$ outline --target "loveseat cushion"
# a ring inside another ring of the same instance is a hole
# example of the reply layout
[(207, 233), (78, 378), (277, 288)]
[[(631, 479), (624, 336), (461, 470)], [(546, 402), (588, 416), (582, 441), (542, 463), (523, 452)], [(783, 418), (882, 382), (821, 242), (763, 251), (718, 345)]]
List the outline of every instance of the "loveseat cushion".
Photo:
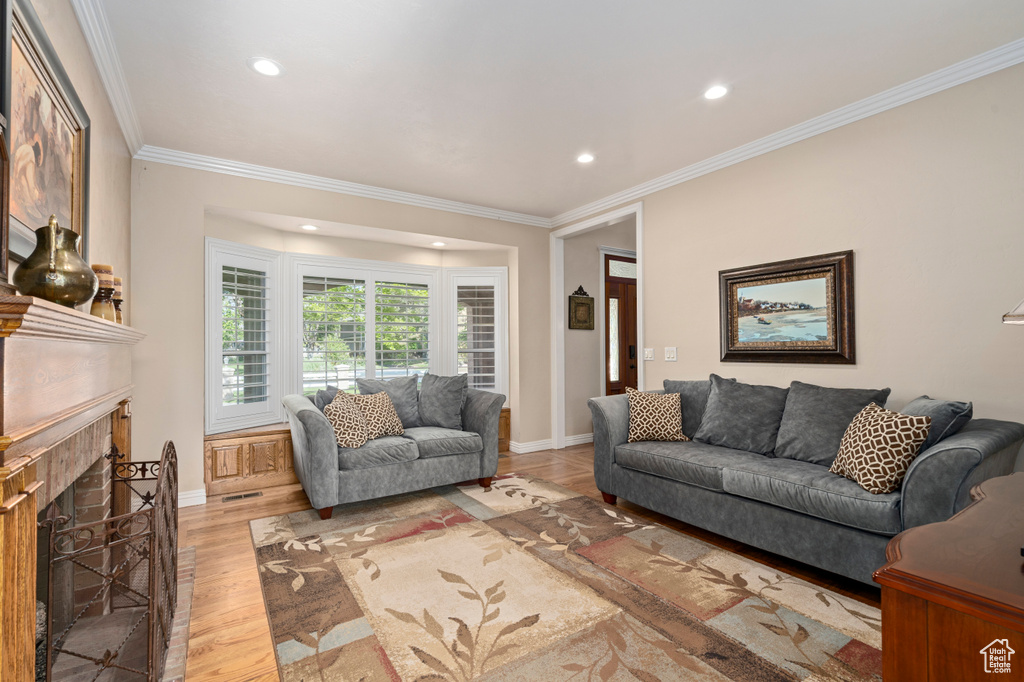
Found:
[(434, 426), (452, 429), (462, 429), (462, 409), (466, 399), (468, 388), (468, 375), (442, 376), (426, 373), (422, 381), (418, 405), (420, 426)]
[(405, 430), (404, 437), (410, 439), (416, 443), (420, 458), (425, 458), (448, 455), (477, 453), (483, 450), (483, 443), (481, 438), (477, 433), (466, 431), (429, 426), (421, 426)]
[(711, 389), (711, 379), (705, 380), (688, 381), (670, 380), (665, 379), (662, 383), (666, 394), (676, 393), (680, 395), (682, 418), (682, 431), (687, 437), (692, 439), (699, 428)]
[(916, 416), (928, 416), (932, 421), (928, 435), (921, 447), (921, 453), (948, 437), (957, 433), (973, 418), (973, 403), (969, 402), (947, 401), (932, 399), (926, 395), (922, 395), (909, 403), (898, 412), (902, 414)]
[(386, 436), (367, 441), (363, 446), (356, 448), (348, 448), (338, 447), (338, 465), (340, 470), (364, 469), (416, 460), (419, 455), (416, 443), (410, 439), (399, 436)]
[(764, 460), (764, 456), (742, 451), (734, 450), (695, 441), (687, 442), (664, 442), (645, 441), (617, 445), (614, 456), (616, 463), (623, 467), (719, 492), (723, 492), (722, 477), (722, 468), (733, 462)]
[(890, 536), (901, 532), (901, 492), (873, 495), (851, 480), (830, 473), (827, 467), (803, 461), (779, 458), (761, 460), (736, 461), (729, 463), (722, 473), (724, 492), (796, 511), (851, 527)]
[(793, 381), (790, 386), (775, 446), (775, 457), (794, 459), (829, 466), (837, 455), (843, 436), (854, 417), (871, 402), (884, 406), (890, 392), (889, 388), (875, 389), (830, 388)]
[(404, 428), (416, 427), (420, 425), (418, 406), (418, 388), (419, 374), (396, 378), (388, 380), (357, 378), (356, 383), (360, 393), (366, 395), (384, 392), (389, 395)]
[(734, 449), (769, 455), (773, 453), (787, 397), (788, 389), (769, 386), (747, 384), (711, 374), (712, 385), (701, 423), (694, 436), (694, 440)]

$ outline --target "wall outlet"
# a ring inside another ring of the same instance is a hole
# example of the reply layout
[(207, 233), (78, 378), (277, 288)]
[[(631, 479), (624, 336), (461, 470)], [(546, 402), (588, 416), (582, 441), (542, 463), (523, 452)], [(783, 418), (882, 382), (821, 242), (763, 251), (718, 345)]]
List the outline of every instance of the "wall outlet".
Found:
[(646, 361), (655, 360), (655, 353), (653, 348), (644, 348), (644, 360)]
[(665, 347), (664, 352), (665, 357), (665, 361), (673, 361), (673, 362), (677, 360), (677, 351), (676, 347)]

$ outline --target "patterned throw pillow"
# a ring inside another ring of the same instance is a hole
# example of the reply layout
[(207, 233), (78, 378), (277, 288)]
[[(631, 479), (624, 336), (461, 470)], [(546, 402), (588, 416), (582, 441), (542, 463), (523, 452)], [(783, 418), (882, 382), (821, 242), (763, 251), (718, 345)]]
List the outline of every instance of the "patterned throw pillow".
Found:
[(347, 448), (358, 448), (369, 440), (367, 422), (353, 396), (342, 391), (338, 391), (332, 401), (324, 406), (323, 412), (332, 426), (339, 446)]
[(351, 396), (365, 419), (368, 431), (368, 439), (372, 440), (380, 437), (392, 435), (397, 436), (403, 435), (404, 431), (401, 420), (390, 397), (387, 393), (382, 392), (374, 394)]
[(686, 441), (690, 440), (682, 431), (681, 399), (678, 393), (667, 394), (645, 393), (627, 386), (626, 390), (629, 404), (629, 429), (628, 442), (651, 441)]
[(916, 457), (929, 432), (931, 417), (906, 415), (884, 409), (872, 402), (852, 420), (843, 437), (838, 454), (829, 471), (853, 480), (866, 490), (874, 494), (889, 493), (899, 488), (911, 463)]

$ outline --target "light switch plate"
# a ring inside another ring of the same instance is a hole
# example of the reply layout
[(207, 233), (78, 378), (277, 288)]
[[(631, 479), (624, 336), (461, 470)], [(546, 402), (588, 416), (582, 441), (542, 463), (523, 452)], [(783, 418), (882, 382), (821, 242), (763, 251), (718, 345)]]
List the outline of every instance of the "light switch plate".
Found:
[(664, 352), (666, 361), (677, 361), (677, 351), (676, 347), (665, 347)]
[(655, 353), (653, 348), (644, 348), (644, 360), (655, 360)]

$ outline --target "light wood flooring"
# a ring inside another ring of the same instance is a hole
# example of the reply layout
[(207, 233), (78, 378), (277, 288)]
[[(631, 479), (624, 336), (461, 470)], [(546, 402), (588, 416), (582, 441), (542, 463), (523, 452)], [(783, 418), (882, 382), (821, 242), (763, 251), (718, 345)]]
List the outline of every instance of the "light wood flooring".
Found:
[[(186, 679), (197, 681), (278, 680), (277, 668), (248, 526), (250, 520), (302, 510), (311, 506), (299, 485), (266, 489), (262, 497), (230, 502), (212, 501), (204, 505), (179, 510), (179, 544), (196, 546), (196, 568)], [(639, 516), (653, 520), (819, 585), (876, 606), (880, 604), (879, 591), (868, 586), (808, 567), (721, 537), (620, 500), (619, 507)], [(593, 478), (593, 445), (582, 445), (555, 451), (503, 455), (499, 461), (499, 473), (519, 472), (535, 475), (600, 500)]]

